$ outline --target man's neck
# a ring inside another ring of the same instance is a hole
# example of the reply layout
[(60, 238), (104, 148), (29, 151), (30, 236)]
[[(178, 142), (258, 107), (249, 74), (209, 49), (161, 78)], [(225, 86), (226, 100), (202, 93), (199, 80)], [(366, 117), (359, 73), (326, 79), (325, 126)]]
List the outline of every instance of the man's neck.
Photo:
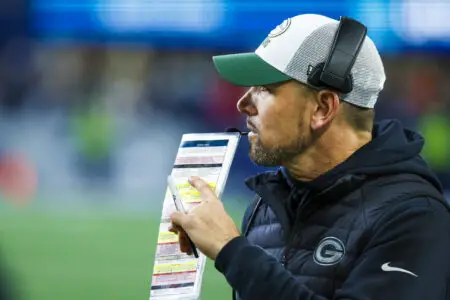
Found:
[(371, 141), (372, 137), (371, 132), (356, 132), (353, 130), (347, 129), (349, 130), (329, 130), (325, 133), (308, 149), (303, 153), (284, 165), (287, 169), (292, 177), (301, 181), (311, 181), (342, 163), (350, 157), (355, 152), (367, 143)]

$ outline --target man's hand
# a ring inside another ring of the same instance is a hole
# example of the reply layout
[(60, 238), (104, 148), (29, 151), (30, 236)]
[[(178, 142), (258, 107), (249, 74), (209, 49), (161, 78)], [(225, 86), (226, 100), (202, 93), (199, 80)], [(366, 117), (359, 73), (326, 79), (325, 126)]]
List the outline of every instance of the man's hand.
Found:
[(182, 252), (191, 253), (191, 249), (186, 234), (187, 233), (193, 242), (205, 255), (214, 260), (222, 248), (235, 237), (240, 236), (240, 233), (230, 216), (226, 212), (223, 205), (214, 192), (207, 183), (198, 177), (193, 177), (189, 179), (189, 183), (200, 192), (200, 196), (202, 203), (197, 206), (186, 214), (182, 212), (174, 212), (171, 217), (173, 225), (171, 231), (179, 234), (180, 247)]

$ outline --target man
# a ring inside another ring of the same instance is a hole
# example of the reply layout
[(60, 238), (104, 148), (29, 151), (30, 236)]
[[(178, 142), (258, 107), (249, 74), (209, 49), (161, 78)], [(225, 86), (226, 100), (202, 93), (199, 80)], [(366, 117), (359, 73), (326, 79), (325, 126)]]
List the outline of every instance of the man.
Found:
[(248, 180), (247, 184), (258, 196), (245, 213), (241, 234), (211, 189), (200, 178), (191, 178), (190, 183), (199, 190), (203, 203), (187, 214), (177, 212), (172, 215), (172, 220), (178, 232), (182, 251), (191, 252), (185, 237), (187, 233), (199, 249), (215, 262), (216, 268), (223, 273), (234, 291), (234, 297), (245, 300), (324, 299), (450, 299), (450, 218), (440, 184), (419, 155), (425, 141), (417, 133), (404, 129), (397, 121), (386, 121), (373, 125), (375, 103), (385, 81), (383, 64), (374, 43), (366, 36), (351, 70), (353, 89), (345, 94), (329, 88), (315, 87), (308, 78), (315, 66), (326, 60), (339, 25), (338, 21), (320, 15), (300, 15), (285, 21), (275, 29), (254, 53), (220, 56), (213, 58), (219, 73), (227, 80), (237, 85), (250, 86), (249, 90), (237, 103), (238, 110), (246, 116), (250, 134), (250, 157), (257, 164), (267, 166), (281, 166), (279, 171), (260, 174)]

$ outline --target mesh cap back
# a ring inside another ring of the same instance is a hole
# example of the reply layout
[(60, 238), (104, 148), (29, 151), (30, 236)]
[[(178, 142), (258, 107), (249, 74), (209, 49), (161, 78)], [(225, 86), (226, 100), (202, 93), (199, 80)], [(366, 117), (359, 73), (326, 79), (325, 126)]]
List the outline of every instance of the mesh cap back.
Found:
[[(246, 53), (216, 56), (214, 60), (216, 67), (222, 77), (235, 84), (243, 86), (262, 85), (294, 79), (308, 85), (308, 74), (315, 66), (326, 61), (333, 43), (334, 36), (339, 26), (339, 21), (321, 15), (309, 14), (303, 14), (287, 19), (270, 32), (267, 37), (253, 53)], [(353, 79), (353, 90), (347, 94), (341, 94), (339, 98), (360, 107), (373, 108), (384, 85), (386, 78), (382, 60), (374, 43), (367, 35), (350, 73)]]
[[(373, 108), (378, 98), (379, 93), (383, 88), (385, 80), (386, 79), (383, 64), (380, 56), (372, 40), (368, 37), (366, 37), (360, 52), (356, 59), (355, 63), (351, 70), (351, 74), (353, 78), (353, 89), (350, 93), (340, 95), (340, 98), (345, 101), (361, 107)], [(307, 83), (308, 72), (316, 65), (323, 62), (327, 59), (329, 51), (332, 45), (334, 35), (338, 27), (338, 22), (333, 22), (333, 24), (324, 25), (312, 32), (303, 42), (295, 53), (284, 71), (285, 74), (303, 83)]]

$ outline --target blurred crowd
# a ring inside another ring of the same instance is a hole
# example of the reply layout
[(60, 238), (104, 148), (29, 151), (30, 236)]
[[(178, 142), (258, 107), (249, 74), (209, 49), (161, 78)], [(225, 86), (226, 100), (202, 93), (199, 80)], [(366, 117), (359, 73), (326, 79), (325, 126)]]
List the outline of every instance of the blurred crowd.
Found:
[[(28, 0), (4, 0), (0, 5), (0, 125), (2, 129), (0, 136), (0, 152), (11, 151), (26, 155), (37, 168), (39, 193), (74, 195), (88, 189), (101, 191), (116, 195), (135, 193), (147, 200), (152, 197), (157, 201), (163, 195), (166, 175), (171, 170), (182, 133), (223, 131), (227, 127), (245, 128), (245, 119), (236, 112), (236, 101), (244, 91), (219, 79), (213, 67), (211, 55), (221, 54), (213, 49), (174, 49), (152, 48), (146, 45), (131, 45), (103, 42), (93, 43), (75, 43), (62, 40), (51, 43), (36, 39), (29, 31)], [(427, 138), (423, 154), (446, 188), (450, 190), (450, 85), (450, 60), (446, 54), (422, 52), (383, 55), (387, 76), (385, 88), (377, 105), (377, 118), (398, 118), (407, 126), (421, 132)], [(243, 181), (246, 177), (263, 169), (252, 164), (247, 157), (247, 141), (242, 139), (227, 185), (227, 193), (240, 194), (246, 191)]]
[[(219, 81), (211, 64), (211, 53), (159, 52), (148, 48), (118, 47), (107, 45), (76, 46), (37, 44), (25, 39), (17, 39), (7, 44), (0, 52), (0, 94), (2, 134), (2, 147), (15, 150), (25, 154), (36, 164), (39, 175), (39, 190), (45, 192), (52, 192), (90, 188), (115, 192), (130, 192), (160, 194), (165, 185), (165, 175), (171, 170), (182, 133), (222, 131), (228, 126), (238, 126), (244, 124), (235, 109), (235, 100), (243, 91)], [(241, 174), (237, 169), (253, 165), (236, 163), (236, 173)], [(244, 188), (242, 180), (236, 179), (238, 188)], [(246, 161), (244, 152), (237, 160)]]
[[(245, 120), (236, 112), (236, 101), (244, 91), (219, 79), (213, 67), (211, 56), (220, 53), (211, 47), (207, 49), (155, 48), (144, 45), (119, 44), (106, 41), (79, 43), (57, 40), (52, 43), (39, 40), (30, 31), (30, 2), (26, 0), (4, 0), (0, 5), (0, 124), (2, 128), (0, 136), (0, 152), (11, 151), (26, 155), (37, 168), (39, 192), (54, 194), (64, 192), (65, 197), (90, 189), (117, 195), (135, 193), (143, 196), (144, 202), (153, 197), (157, 201), (163, 195), (166, 175), (171, 170), (182, 133), (223, 131), (227, 127), (245, 128)], [(387, 76), (385, 88), (377, 105), (377, 118), (398, 118), (407, 126), (421, 132), (427, 138), (423, 155), (439, 176), (446, 188), (450, 190), (450, 85), (450, 59), (445, 53), (421, 52), (402, 53), (383, 55)], [(252, 164), (247, 157), (247, 141), (243, 138), (231, 171), (226, 190), (233, 195), (247, 191), (243, 182), (246, 177), (263, 169)]]
[[(38, 166), (41, 189), (54, 189), (78, 186), (105, 187), (120, 190), (154, 191), (164, 185), (162, 174), (170, 171), (182, 133), (223, 131), (227, 126), (244, 127), (244, 120), (236, 111), (236, 101), (244, 91), (219, 79), (212, 65), (211, 56), (218, 53), (199, 51), (160, 51), (146, 47), (135, 46), (42, 44), (23, 39), (15, 39), (4, 46), (0, 53), (0, 98), (3, 147), (12, 147), (25, 152)], [(450, 60), (444, 56), (413, 53), (384, 57), (388, 79), (377, 108), (377, 118), (398, 118), (408, 127), (419, 130), (427, 140), (423, 154), (433, 169), (437, 172), (445, 186), (450, 189), (450, 87), (445, 83), (450, 81)], [(237, 156), (233, 169), (238, 179), (229, 188), (238, 190), (245, 187), (239, 181), (258, 169), (247, 160), (245, 148)]]

